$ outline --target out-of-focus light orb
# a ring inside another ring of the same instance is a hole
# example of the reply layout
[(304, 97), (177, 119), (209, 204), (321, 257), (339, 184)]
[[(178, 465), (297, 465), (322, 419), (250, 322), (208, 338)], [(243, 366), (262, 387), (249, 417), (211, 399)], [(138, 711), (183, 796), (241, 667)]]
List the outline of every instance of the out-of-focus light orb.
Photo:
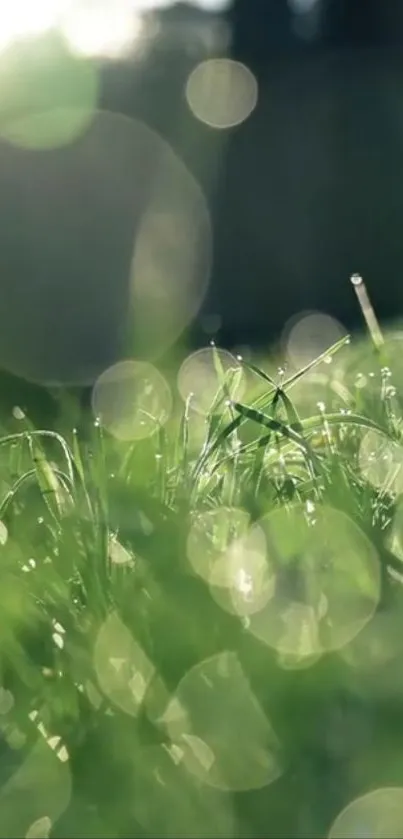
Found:
[(395, 787), (380, 788), (364, 795), (351, 802), (337, 817), (329, 833), (329, 839), (351, 839), (351, 837), (374, 839), (382, 839), (386, 837), (390, 839), (400, 839), (403, 834), (403, 788)]
[(371, 692), (371, 697), (390, 697), (391, 693), (397, 690), (401, 682), (401, 668), (395, 669), (401, 655), (401, 638), (396, 629), (400, 622), (402, 615), (401, 607), (393, 607), (387, 610), (378, 610), (359, 635), (354, 638), (341, 652), (342, 657), (352, 669), (357, 670), (360, 678), (364, 677)]
[(201, 121), (212, 128), (221, 129), (227, 129), (238, 125), (248, 118), (256, 106), (258, 99), (258, 85), (255, 76), (243, 63), (226, 58), (207, 60), (201, 63), (192, 71), (186, 86), (186, 95), (189, 107), (195, 116)]
[(205, 784), (226, 791), (243, 791), (262, 788), (275, 781), (283, 772), (281, 745), (267, 717), (253, 693), (236, 655), (230, 652), (223, 652), (201, 662), (188, 671), (179, 684), (161, 720), (165, 726), (172, 742), (182, 751), (184, 763), (189, 772)]
[(187, 540), (187, 556), (195, 572), (208, 582), (218, 561), (227, 555), (232, 545), (245, 536), (250, 526), (250, 517), (246, 510), (235, 507), (223, 506), (212, 510), (196, 513), (191, 524)]
[(99, 0), (95, 3), (90, 0), (77, 0), (69, 9), (62, 24), (61, 29), (72, 51), (85, 56), (98, 56), (116, 58), (125, 55), (135, 44), (137, 40), (141, 40), (144, 28), (144, 23), (141, 15), (136, 13), (131, 0)]
[(375, 612), (380, 597), (380, 564), (376, 551), (361, 530), (344, 513), (326, 506), (312, 504), (309, 513), (304, 505), (294, 505), (289, 508), (278, 508), (259, 520), (259, 526), (265, 533), (267, 544), (267, 562), (275, 581), (274, 593), (264, 608), (250, 616), (249, 630), (261, 640), (296, 663), (344, 646), (363, 629)]
[(256, 526), (249, 529), (246, 534), (231, 544), (227, 552), (220, 558), (212, 569), (209, 581), (211, 594), (221, 607), (231, 613), (243, 618), (260, 611), (268, 602), (274, 594), (275, 586), (275, 579), (266, 561), (266, 549), (264, 533)]
[(228, 351), (215, 348), (206, 348), (197, 351), (189, 356), (182, 364), (178, 374), (177, 384), (180, 395), (185, 402), (191, 397), (191, 405), (193, 410), (203, 415), (208, 416), (216, 399), (221, 395), (226, 399), (240, 400), (244, 392), (245, 384), (242, 367), (235, 357)]
[(149, 685), (155, 671), (154, 667), (143, 650), (133, 637), (117, 613), (113, 612), (109, 615), (99, 631), (94, 648), (94, 666), (100, 688), (112, 703), (131, 716), (137, 715), (143, 702)]
[(298, 369), (308, 364), (348, 333), (341, 324), (331, 316), (318, 312), (306, 312), (292, 318), (286, 326), (283, 335), (283, 342), (285, 346), (287, 360), (292, 367)]
[[(11, 775), (3, 784), (0, 795), (0, 814), (1, 836), (40, 838), (48, 835), (45, 831), (46, 826), (50, 830), (71, 802), (72, 782), (69, 760), (65, 760), (66, 747), (56, 748), (60, 743), (60, 737), (49, 737), (43, 725), (37, 718), (37, 711), (32, 711), (29, 717), (39, 734), (33, 747), (25, 750), (25, 756)], [(13, 748), (21, 748), (23, 734), (16, 725), (10, 727), (12, 734), (7, 740)]]
[(92, 405), (94, 416), (111, 435), (122, 441), (132, 441), (147, 438), (160, 429), (168, 421), (172, 407), (172, 398), (170, 388), (161, 373), (150, 362), (127, 360), (118, 363), (109, 368), (100, 375), (93, 389), (92, 396)]
[[(93, 385), (99, 375), (117, 361), (131, 356), (152, 361), (164, 356), (196, 315), (207, 289), (211, 266), (212, 236), (209, 208), (200, 186), (166, 141), (140, 121), (119, 114), (90, 109), (98, 88), (95, 62), (64, 53), (61, 72), (51, 62), (53, 51), (49, 46), (49, 69), (45, 61), (40, 73), (32, 56), (32, 76), (19, 76), (19, 61), (11, 77), (0, 74), (0, 131), (31, 149), (0, 145), (0, 208), (10, 223), (3, 225), (0, 252), (1, 299), (0, 366), (13, 374), (46, 385)], [(83, 103), (73, 124), (67, 106), (75, 98)], [(59, 144), (64, 146), (46, 154), (37, 154), (37, 149)], [(38, 115), (38, 98), (47, 105), (46, 113)], [(34, 101), (30, 111), (30, 90)]]
[(227, 611), (240, 617), (245, 617), (262, 609), (274, 593), (274, 578), (266, 562), (266, 544), (264, 532), (258, 526), (250, 527), (250, 515), (242, 508), (228, 507), (219, 508), (196, 514), (190, 528), (187, 541), (187, 556), (194, 570), (209, 584), (211, 593), (218, 604)]
[(88, 128), (94, 116), (98, 101), (98, 74), (95, 66), (72, 55), (60, 39), (53, 32), (38, 39), (16, 43), (0, 53), (0, 136), (15, 145), (30, 149), (45, 149), (63, 146), (80, 137)]
[(160, 837), (164, 839), (187, 836), (201, 839), (206, 836), (218, 839), (225, 839), (236, 835), (236, 820), (232, 802), (229, 796), (223, 796), (221, 792), (201, 785), (187, 770), (184, 760), (184, 751), (177, 744), (166, 744), (136, 749), (134, 755), (134, 777), (133, 813), (137, 823), (141, 826), (147, 836)]
[(137, 143), (143, 159), (136, 164), (136, 174), (141, 204), (141, 213), (138, 217), (131, 270), (132, 290), (133, 332), (136, 344), (148, 358), (157, 357), (176, 340), (198, 311), (206, 291), (212, 263), (212, 233), (209, 210), (203, 192), (186, 167), (163, 140), (144, 128), (138, 135)]
[(386, 544), (389, 551), (402, 561), (402, 575), (403, 573), (403, 496), (400, 494), (394, 509), (393, 520), (386, 536)]
[(374, 430), (370, 430), (363, 437), (359, 451), (359, 465), (362, 476), (375, 488), (387, 492), (399, 494), (403, 493), (403, 447), (387, 438)]

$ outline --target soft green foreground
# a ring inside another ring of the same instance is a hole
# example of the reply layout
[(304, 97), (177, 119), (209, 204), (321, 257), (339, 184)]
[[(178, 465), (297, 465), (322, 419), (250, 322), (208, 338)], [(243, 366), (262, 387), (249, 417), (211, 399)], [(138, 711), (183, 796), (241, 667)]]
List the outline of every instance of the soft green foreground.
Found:
[(96, 423), (75, 434), (68, 418), (75, 405), (62, 403), (63, 437), (36, 430), (16, 410), (11, 433), (1, 441), (0, 614), (0, 703), (1, 751), (0, 836), (111, 837), (327, 837), (340, 811), (361, 795), (387, 788), (364, 799), (335, 824), (332, 836), (403, 836), (403, 805), (403, 783), (403, 577), (398, 576), (403, 555), (403, 466), (402, 428), (403, 358), (397, 338), (381, 356), (343, 342), (310, 368), (277, 385), (259, 369), (243, 366), (244, 386), (240, 391), (240, 370), (223, 377), (218, 352), (214, 358), (221, 387), (207, 420), (178, 404), (172, 421), (149, 439), (129, 445), (117, 442)]

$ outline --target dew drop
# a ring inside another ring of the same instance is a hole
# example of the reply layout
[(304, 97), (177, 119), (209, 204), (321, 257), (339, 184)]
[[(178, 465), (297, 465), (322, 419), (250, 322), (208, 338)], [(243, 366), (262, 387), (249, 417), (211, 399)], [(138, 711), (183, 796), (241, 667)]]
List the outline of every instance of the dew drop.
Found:
[(25, 414), (22, 409), (18, 406), (14, 406), (13, 410), (12, 411), (13, 416), (16, 420), (21, 421), (25, 419)]
[(45, 817), (40, 818), (31, 824), (26, 834), (26, 839), (48, 839), (52, 828), (52, 822), (48, 816), (43, 816)]
[(0, 545), (3, 546), (6, 544), (8, 537), (8, 531), (6, 526), (1, 520), (0, 522)]
[(64, 647), (64, 640), (63, 636), (58, 633), (53, 633), (52, 637), (54, 642), (61, 651)]

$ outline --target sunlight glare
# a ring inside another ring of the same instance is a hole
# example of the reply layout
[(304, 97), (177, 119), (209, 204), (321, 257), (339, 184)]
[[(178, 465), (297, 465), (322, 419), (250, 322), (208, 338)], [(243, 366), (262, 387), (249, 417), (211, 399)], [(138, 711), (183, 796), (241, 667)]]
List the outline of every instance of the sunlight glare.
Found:
[(61, 27), (63, 33), (67, 40), (72, 51), (85, 56), (98, 56), (116, 58), (125, 54), (143, 34), (143, 20), (140, 14), (136, 13), (131, 0), (103, 0), (94, 4), (88, 1), (84, 3), (80, 2), (74, 6), (65, 17)]
[(61, 10), (67, 4), (67, 0), (15, 0), (11, 3), (7, 0), (0, 0), (0, 49), (4, 49), (14, 41), (24, 38), (34, 37), (43, 34), (51, 29), (57, 24)]

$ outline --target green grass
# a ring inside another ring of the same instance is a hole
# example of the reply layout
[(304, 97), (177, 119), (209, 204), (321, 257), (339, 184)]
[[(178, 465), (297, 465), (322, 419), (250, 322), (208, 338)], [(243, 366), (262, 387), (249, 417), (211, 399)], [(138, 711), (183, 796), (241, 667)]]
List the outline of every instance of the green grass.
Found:
[[(398, 340), (390, 340), (380, 352), (342, 340), (309, 366), (276, 382), (263, 360), (240, 363), (227, 375), (213, 349), (219, 387), (208, 417), (200, 420), (189, 403), (176, 405), (172, 420), (147, 440), (123, 445), (87, 417), (76, 432), (68, 418), (78, 415), (74, 401), (61, 404), (60, 432), (36, 428), (17, 411), (0, 441), (0, 583), (0, 711), (1, 747), (0, 836), (109, 837), (324, 837), (347, 803), (379, 787), (403, 786), (403, 559), (401, 450), (403, 382)], [(240, 374), (246, 383), (245, 396), (237, 397)]]

